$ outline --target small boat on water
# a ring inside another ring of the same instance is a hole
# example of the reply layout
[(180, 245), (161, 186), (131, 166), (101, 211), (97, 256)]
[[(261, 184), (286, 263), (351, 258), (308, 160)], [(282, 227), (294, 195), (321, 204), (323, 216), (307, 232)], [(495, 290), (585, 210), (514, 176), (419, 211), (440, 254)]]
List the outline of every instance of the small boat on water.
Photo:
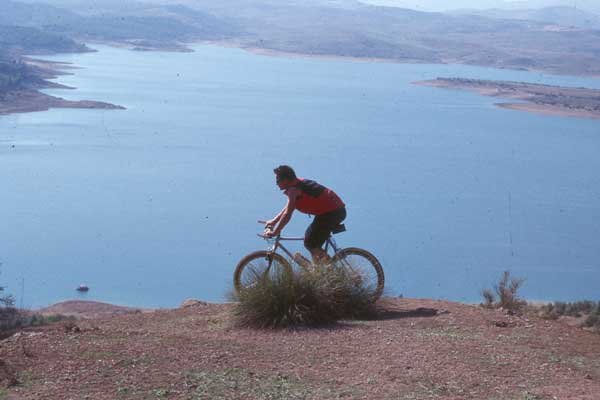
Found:
[(76, 290), (80, 292), (85, 292), (89, 291), (89, 287), (87, 285), (83, 284), (82, 284), (78, 286)]

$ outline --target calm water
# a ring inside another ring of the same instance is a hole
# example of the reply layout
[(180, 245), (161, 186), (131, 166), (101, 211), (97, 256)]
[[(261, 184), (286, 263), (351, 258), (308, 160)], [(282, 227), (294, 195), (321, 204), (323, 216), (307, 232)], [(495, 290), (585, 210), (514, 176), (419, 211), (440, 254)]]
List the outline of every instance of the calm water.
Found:
[[(459, 66), (406, 65), (261, 57), (236, 49), (200, 46), (191, 54), (134, 52), (102, 46), (97, 53), (51, 57), (83, 67), (58, 81), (79, 88), (73, 91), (53, 90), (48, 92), (71, 99), (95, 99), (125, 105), (128, 111), (62, 110), (0, 117), (0, 181), (3, 187), (0, 214), (0, 281), (24, 306), (35, 307), (77, 297), (141, 306), (174, 306), (191, 297), (223, 302), (236, 262), (246, 253), (266, 246), (257, 236), (257, 219), (270, 217), (283, 206), (285, 199), (275, 186), (271, 168), (282, 163), (292, 164), (302, 176), (313, 178), (337, 190), (348, 204), (348, 232), (337, 237), (340, 244), (365, 246), (379, 256), (387, 273), (388, 293), (478, 302), (480, 289), (490, 286), (505, 268), (528, 280), (522, 293), (532, 299), (564, 300), (600, 297), (600, 121), (528, 114), (494, 107), (495, 99), (471, 93), (414, 86), (411, 81), (446, 76), (508, 79), (600, 88), (599, 80)], [(311, 220), (298, 213), (287, 233), (300, 234)], [(73, 289), (84, 282), (93, 289), (81, 297)]]

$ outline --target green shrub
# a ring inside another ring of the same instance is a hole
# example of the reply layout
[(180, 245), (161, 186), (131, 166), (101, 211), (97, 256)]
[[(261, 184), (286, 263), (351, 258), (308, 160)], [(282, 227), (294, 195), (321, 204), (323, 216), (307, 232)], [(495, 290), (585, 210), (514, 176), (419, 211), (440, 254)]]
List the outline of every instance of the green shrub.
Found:
[(255, 283), (239, 292), (232, 293), (230, 297), (235, 303), (232, 313), (236, 325), (244, 327), (265, 328), (280, 328), (300, 325), (311, 326), (329, 324), (340, 320), (372, 316), (376, 312), (372, 296), (372, 291), (365, 287), (361, 279), (344, 268), (328, 266), (317, 266), (307, 270), (295, 271), (281, 269), (266, 275), (261, 271), (252, 271), (253, 276), (251, 281)]

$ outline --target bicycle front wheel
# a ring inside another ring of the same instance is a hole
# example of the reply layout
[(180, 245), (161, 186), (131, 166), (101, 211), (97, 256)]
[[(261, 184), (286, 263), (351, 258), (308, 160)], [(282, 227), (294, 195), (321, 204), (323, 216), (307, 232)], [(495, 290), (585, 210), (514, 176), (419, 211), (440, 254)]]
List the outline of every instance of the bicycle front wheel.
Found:
[(282, 256), (276, 253), (265, 251), (256, 251), (244, 257), (238, 264), (234, 273), (234, 288), (239, 292), (246, 288), (256, 284), (258, 280), (265, 278), (270, 278), (278, 276), (283, 273), (292, 273), (292, 268), (289, 262)]
[(335, 264), (347, 269), (359, 278), (363, 286), (372, 293), (373, 301), (377, 301), (383, 293), (385, 281), (384, 272), (380, 263), (374, 255), (364, 249), (356, 248), (346, 248), (340, 250), (334, 255), (333, 260)]

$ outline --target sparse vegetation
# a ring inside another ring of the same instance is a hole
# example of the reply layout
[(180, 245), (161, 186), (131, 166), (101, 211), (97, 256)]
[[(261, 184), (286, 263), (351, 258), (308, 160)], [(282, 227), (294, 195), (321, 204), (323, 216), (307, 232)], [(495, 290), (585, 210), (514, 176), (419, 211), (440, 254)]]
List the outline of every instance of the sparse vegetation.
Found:
[(590, 313), (584, 322), (584, 326), (587, 327), (592, 328), (599, 332), (600, 332), (600, 302), (598, 303), (597, 303), (595, 307)]
[(239, 293), (235, 292), (230, 296), (236, 303), (232, 311), (235, 322), (239, 326), (261, 328), (280, 328), (298, 325), (314, 326), (333, 323), (340, 320), (372, 316), (375, 311), (371, 290), (365, 286), (360, 278), (344, 268), (325, 266), (299, 271), (279, 270), (275, 273), (266, 274), (262, 271), (252, 271), (254, 283)]
[(561, 316), (582, 317), (580, 316), (589, 314), (600, 305), (600, 302), (596, 302), (588, 300), (572, 302), (556, 302), (550, 303), (541, 307), (541, 311), (543, 312), (543, 316), (549, 319), (555, 319)]
[(14, 308), (2, 308), (0, 311), (0, 332), (7, 332), (34, 326), (39, 326), (62, 321), (72, 322), (74, 318), (60, 315), (54, 315), (46, 316)]
[(65, 320), (71, 320), (71, 318), (59, 315), (44, 316), (31, 312), (18, 309), (14, 307), (15, 299), (10, 295), (3, 294), (4, 288), (0, 286), (0, 333), (15, 330), (32, 326), (38, 326), (60, 321)]
[(569, 302), (555, 302), (547, 304), (541, 307), (540, 312), (543, 318), (555, 320), (562, 316), (578, 318), (586, 317), (585, 318), (581, 326), (593, 329), (600, 332), (600, 301), (596, 301), (584, 300), (585, 301)]
[(518, 310), (527, 304), (525, 300), (518, 298), (518, 292), (526, 280), (521, 278), (511, 277), (510, 272), (508, 271), (504, 271), (502, 276), (497, 284), (494, 285), (493, 290), (487, 289), (482, 290), (481, 294), (484, 299), (482, 306), (489, 308), (501, 308), (511, 310)]

